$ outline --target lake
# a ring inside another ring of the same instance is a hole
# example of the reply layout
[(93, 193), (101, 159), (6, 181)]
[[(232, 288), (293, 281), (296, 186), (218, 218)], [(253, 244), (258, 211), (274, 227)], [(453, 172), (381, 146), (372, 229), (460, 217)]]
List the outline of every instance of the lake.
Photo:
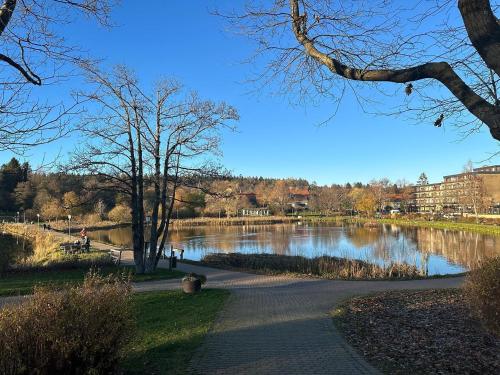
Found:
[[(277, 224), (273, 225), (227, 226), (209, 226), (172, 229), (170, 235), (170, 243), (185, 250), (184, 258), (199, 260), (206, 254), (219, 252), (260, 253), (269, 253), (313, 257), (325, 255), (358, 259), (382, 265), (392, 261), (413, 264), (431, 275), (460, 273), (465, 271), (482, 259), (500, 254), (500, 237), (463, 231), (454, 231), (428, 228), (406, 227), (391, 225), (381, 225), (375, 228), (366, 228), (360, 225), (348, 225), (340, 226), (325, 224)], [(103, 242), (130, 247), (132, 243), (131, 227), (122, 227), (111, 229), (90, 231), (89, 238)]]

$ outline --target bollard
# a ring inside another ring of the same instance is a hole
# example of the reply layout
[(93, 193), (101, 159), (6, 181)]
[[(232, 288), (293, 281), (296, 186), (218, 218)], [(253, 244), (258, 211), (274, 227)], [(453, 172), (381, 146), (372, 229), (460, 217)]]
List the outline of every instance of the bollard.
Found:
[(171, 245), (170, 251), (169, 266), (169, 271), (172, 271), (172, 267), (173, 255), (174, 251), (173, 253), (173, 246)]

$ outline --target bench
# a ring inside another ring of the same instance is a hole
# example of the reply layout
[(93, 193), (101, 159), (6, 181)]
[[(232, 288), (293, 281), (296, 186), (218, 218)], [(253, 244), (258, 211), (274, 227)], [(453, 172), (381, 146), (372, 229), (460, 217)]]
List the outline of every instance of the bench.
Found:
[(67, 254), (73, 254), (81, 252), (82, 248), (81, 244), (79, 243), (68, 242), (66, 243), (61, 243), (60, 246), (60, 250)]
[(122, 253), (123, 250), (111, 249), (109, 252), (111, 260), (118, 266), (119, 266), (121, 261)]

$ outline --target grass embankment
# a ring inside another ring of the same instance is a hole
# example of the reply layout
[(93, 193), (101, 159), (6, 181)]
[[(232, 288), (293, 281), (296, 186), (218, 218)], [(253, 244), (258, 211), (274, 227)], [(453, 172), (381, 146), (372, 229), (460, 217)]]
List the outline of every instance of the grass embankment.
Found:
[(193, 295), (188, 295), (178, 291), (149, 292), (133, 295), (133, 303), (137, 320), (137, 333), (130, 345), (122, 367), (125, 373), (132, 374), (187, 374), (189, 361), (212, 325), (217, 313), (222, 307), (230, 292), (223, 290), (212, 290), (208, 289)]
[(338, 306), (333, 313), (334, 322), (349, 343), (365, 356), (367, 360), (384, 373), (391, 374), (489, 374), (500, 373), (500, 337), (495, 337), (486, 331), (469, 310), (462, 290), (458, 289), (440, 290), (386, 292), (351, 299)]
[(469, 231), (483, 234), (496, 235), (500, 235), (500, 226), (492, 224), (483, 224), (459, 222), (438, 220), (434, 221), (399, 218), (373, 218), (347, 217), (342, 216), (338, 217), (306, 217), (303, 219), (313, 223), (329, 222), (342, 223), (361, 223), (374, 222), (382, 224), (391, 224), (403, 226), (421, 227), (426, 228), (443, 229), (461, 231)]
[(172, 220), (172, 225), (175, 227), (181, 227), (204, 226), (212, 225), (219, 226), (244, 225), (272, 224), (291, 223), (299, 221), (301, 220), (296, 217), (292, 216), (261, 216), (259, 217), (241, 217), (219, 218), (210, 218), (208, 217), (200, 218)]
[[(0, 296), (31, 294), (35, 286), (51, 286), (58, 287), (69, 284), (81, 284), (83, 281), (91, 266), (87, 267), (80, 266), (72, 268), (62, 268), (27, 270), (16, 272), (6, 272), (0, 279)], [(123, 274), (130, 275), (132, 282), (140, 282), (176, 278), (182, 277), (184, 273), (176, 270), (170, 271), (159, 268), (153, 273), (149, 274), (135, 274), (134, 266), (126, 266), (118, 267), (111, 264), (106, 266), (98, 267), (99, 273), (105, 276), (112, 274), (116, 275)]]
[(268, 254), (264, 254), (216, 253), (207, 255), (201, 260), (201, 264), (209, 266), (234, 270), (240, 270), (268, 274), (291, 274), (301, 276), (310, 276), (331, 279), (380, 280), (391, 279), (412, 279), (425, 277), (415, 266), (404, 263), (392, 263), (384, 267), (358, 260), (325, 256), (313, 258), (308, 258), (300, 256), (295, 256)]

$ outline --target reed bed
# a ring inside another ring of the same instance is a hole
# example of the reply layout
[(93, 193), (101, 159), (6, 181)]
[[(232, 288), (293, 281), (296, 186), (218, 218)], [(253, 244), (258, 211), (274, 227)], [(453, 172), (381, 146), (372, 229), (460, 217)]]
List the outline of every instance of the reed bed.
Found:
[(292, 223), (300, 221), (297, 217), (288, 216), (262, 216), (258, 217), (241, 217), (219, 218), (208, 217), (187, 219), (172, 220), (172, 225), (175, 227), (182, 227), (203, 226), (212, 225), (219, 226), (242, 225), (271, 224)]
[(204, 265), (223, 268), (250, 270), (273, 274), (288, 273), (313, 276), (330, 279), (401, 279), (420, 278), (424, 276), (416, 266), (405, 263), (392, 263), (382, 266), (359, 260), (342, 258), (327, 256), (321, 256), (313, 258), (308, 258), (301, 256), (297, 256), (266, 254), (214, 253), (205, 256), (201, 261)]

